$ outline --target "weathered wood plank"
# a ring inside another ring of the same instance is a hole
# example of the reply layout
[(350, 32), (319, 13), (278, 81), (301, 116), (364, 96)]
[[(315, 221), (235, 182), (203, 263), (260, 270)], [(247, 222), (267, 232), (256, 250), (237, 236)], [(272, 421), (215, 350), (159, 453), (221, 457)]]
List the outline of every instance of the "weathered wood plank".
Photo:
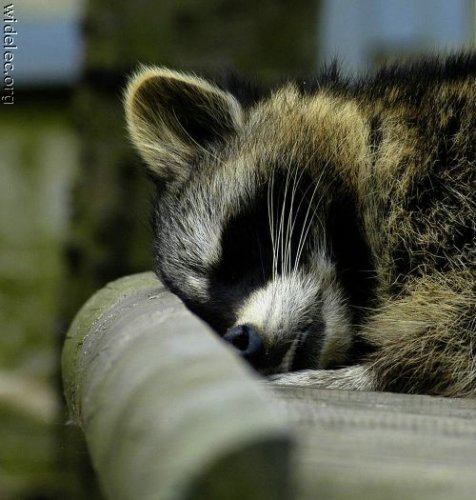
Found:
[(84, 431), (92, 459), (107, 498), (116, 500), (161, 499), (237, 499), (256, 498), (269, 500), (290, 498), (287, 486), (290, 436), (282, 418), (277, 414), (269, 396), (249, 369), (199, 320), (186, 310), (177, 298), (165, 291), (155, 279), (146, 274), (120, 280), (111, 284), (92, 298), (78, 315), (67, 337), (63, 354), (63, 371), (66, 394), (72, 417)]
[(294, 460), (295, 483), (297, 487), (296, 498), (377, 499), (474, 499), (476, 487), (476, 401), (423, 396), (326, 390), (303, 387), (273, 387), (277, 402), (297, 432), (298, 445)]
[[(84, 431), (97, 472), (108, 498), (119, 499), (177, 498), (236, 499), (270, 499), (293, 498), (298, 500), (325, 499), (473, 499), (476, 489), (476, 401), (383, 393), (350, 392), (291, 386), (274, 386), (259, 380), (237, 356), (148, 273), (114, 282), (93, 297), (78, 315), (68, 335), (63, 354), (63, 373), (67, 398), (72, 415)], [(296, 443), (289, 458), (289, 444), (293, 439)]]

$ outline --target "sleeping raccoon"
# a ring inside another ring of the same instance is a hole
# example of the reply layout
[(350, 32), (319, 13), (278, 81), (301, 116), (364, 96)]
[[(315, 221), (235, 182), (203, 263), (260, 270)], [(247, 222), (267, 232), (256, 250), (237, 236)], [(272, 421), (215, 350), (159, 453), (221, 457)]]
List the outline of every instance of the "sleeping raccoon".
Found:
[(237, 81), (218, 82), (158, 67), (144, 67), (131, 79), (126, 94), (125, 103), (129, 132), (158, 189), (153, 217), (156, 274), (192, 311), (207, 322), (261, 373), (280, 383), (312, 384), (324, 387), (462, 396), (476, 396), (476, 255), (475, 251), (476, 131), (476, 54), (461, 54), (442, 59), (435, 58), (384, 68), (371, 77), (348, 82), (332, 67), (312, 81), (296, 81), (266, 90)]

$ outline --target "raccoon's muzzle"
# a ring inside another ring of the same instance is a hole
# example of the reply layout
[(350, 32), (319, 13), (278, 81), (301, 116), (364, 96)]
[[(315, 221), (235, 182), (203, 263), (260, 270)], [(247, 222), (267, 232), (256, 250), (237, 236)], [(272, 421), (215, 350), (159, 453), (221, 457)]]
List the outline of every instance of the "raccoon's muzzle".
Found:
[(249, 324), (241, 324), (228, 329), (222, 338), (227, 342), (232, 345), (235, 350), (247, 363), (260, 372), (286, 372), (312, 368), (316, 369), (322, 342), (319, 338), (319, 330), (323, 327), (319, 323), (319, 328), (309, 328), (296, 336), (292, 341), (266, 349), (262, 336), (254, 326)]

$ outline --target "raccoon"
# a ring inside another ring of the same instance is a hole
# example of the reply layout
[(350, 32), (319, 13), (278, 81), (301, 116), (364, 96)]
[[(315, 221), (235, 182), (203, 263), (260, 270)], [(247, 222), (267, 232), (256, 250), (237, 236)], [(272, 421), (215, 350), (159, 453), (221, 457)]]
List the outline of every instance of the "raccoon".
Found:
[(254, 369), (279, 384), (301, 384), (353, 390), (373, 390), (464, 397), (476, 396), (476, 254), (475, 250), (476, 132), (476, 53), (466, 53), (435, 57), (383, 67), (373, 75), (352, 80), (342, 77), (334, 64), (311, 80), (289, 81), (268, 89), (233, 78), (214, 80), (158, 67), (142, 67), (130, 80), (124, 97), (127, 123), (132, 141), (146, 164), (157, 191), (153, 213), (155, 272), (167, 287), (232, 346)]

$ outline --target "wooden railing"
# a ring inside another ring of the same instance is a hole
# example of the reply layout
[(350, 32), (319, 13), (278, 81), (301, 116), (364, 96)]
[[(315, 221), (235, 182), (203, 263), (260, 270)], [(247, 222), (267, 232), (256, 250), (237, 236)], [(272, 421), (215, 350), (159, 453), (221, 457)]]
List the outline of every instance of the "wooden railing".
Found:
[(164, 290), (151, 274), (142, 274), (116, 281), (92, 297), (79, 313), (69, 331), (63, 351), (63, 374), (65, 391), (71, 417), (84, 431), (94, 466), (106, 497), (114, 500), (169, 499), (288, 499), (290, 433), (265, 390), (254, 375), (208, 327), (186, 310), (178, 299)]
[(475, 499), (476, 489), (476, 401), (425, 396), (341, 391), (295, 386), (274, 386), (257, 378), (237, 356), (198, 319), (194, 316), (150, 274), (142, 274), (116, 281), (94, 295), (78, 314), (68, 334), (63, 353), (63, 378), (71, 419), (83, 429), (96, 472), (106, 498), (112, 500), (282, 500), (286, 499), (387, 500), (416, 499), (421, 500)]

